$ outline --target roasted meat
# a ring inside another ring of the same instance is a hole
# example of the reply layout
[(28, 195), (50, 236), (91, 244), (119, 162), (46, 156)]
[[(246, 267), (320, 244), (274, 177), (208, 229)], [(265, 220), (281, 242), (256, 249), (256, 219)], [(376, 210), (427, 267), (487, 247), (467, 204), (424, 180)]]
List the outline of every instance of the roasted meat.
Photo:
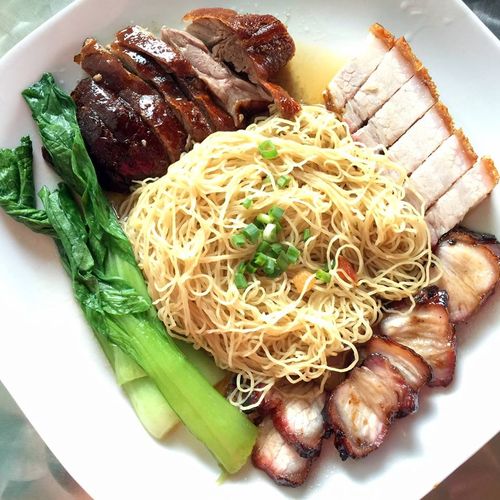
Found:
[(432, 374), (431, 369), (426, 361), (412, 350), (398, 343), (387, 338), (374, 336), (363, 346), (363, 350), (367, 356), (374, 353), (380, 354), (386, 357), (395, 368), (397, 368), (404, 378), (406, 382), (413, 390), (418, 392), (422, 386), (429, 382)]
[(135, 25), (124, 28), (116, 33), (116, 41), (120, 46), (146, 54), (150, 56), (166, 70), (171, 73), (181, 77), (195, 76), (194, 70), (189, 62), (184, 58), (172, 47), (166, 44), (140, 26)]
[[(162, 41), (138, 26), (131, 26), (118, 32), (113, 47), (119, 47), (126, 50), (131, 50), (154, 62), (165, 72), (169, 73), (174, 81), (178, 84), (184, 95), (202, 111), (206, 119), (214, 130), (235, 130), (235, 125), (231, 116), (214, 102), (213, 98), (209, 95), (206, 85), (196, 75), (195, 71), (190, 62), (181, 55), (174, 45)], [(177, 66), (171, 63), (172, 58), (171, 54), (175, 55), (175, 61), (181, 61), (183, 71), (177, 71)]]
[(365, 82), (380, 63), (386, 54), (390, 51), (394, 44), (394, 39), (393, 35), (378, 24), (373, 24), (370, 28), (368, 37), (362, 50), (342, 68), (337, 73), (331, 81), (324, 93), (324, 97), (327, 108), (342, 115), (347, 102), (352, 99), (358, 90)]
[(393, 303), (391, 308), (394, 312), (386, 313), (378, 326), (379, 333), (413, 350), (429, 364), (432, 370), (432, 376), (427, 385), (434, 386), (446, 386), (452, 381), (453, 377), (456, 359), (455, 333), (454, 328), (450, 321), (447, 308), (448, 302), (448, 295), (444, 290), (440, 290), (436, 287), (427, 287), (416, 298), (416, 306), (409, 311), (409, 301), (401, 301), (397, 303)]
[(134, 111), (127, 102), (120, 98), (115, 96), (97, 84), (93, 79), (88, 78), (81, 81), (71, 94), (77, 106), (77, 115), (82, 134), (94, 163), (98, 176), (104, 187), (113, 190), (127, 192), (132, 181), (164, 174), (168, 166), (169, 162), (162, 144), (153, 132)]
[(439, 198), (436, 202), (427, 212), (425, 218), (431, 234), (431, 242), (434, 246), (441, 236), (460, 223), (468, 212), (486, 198), (497, 184), (499, 179), (498, 173), (492, 160), (487, 157), (483, 157), (469, 170), (459, 179), (451, 187), (448, 191)]
[(220, 8), (195, 9), (184, 16), (184, 20), (190, 23), (187, 27), (188, 32), (198, 38), (210, 49), (217, 60), (229, 63), (237, 72), (246, 74), (252, 82), (261, 86), (265, 91), (271, 95), (281, 114), (288, 118), (294, 116), (300, 109), (300, 105), (279, 85), (270, 83), (269, 79), (281, 69), (293, 56), (295, 52), (295, 45), (284, 24), (272, 15), (240, 14), (233, 10)]
[(422, 68), (399, 89), (370, 119), (366, 125), (353, 134), (354, 139), (369, 147), (383, 146), (389, 147), (398, 139), (420, 118), (435, 104), (438, 99), (437, 91), (425, 68)]
[(343, 116), (343, 120), (348, 124), (351, 133), (356, 131), (381, 108), (394, 93), (400, 89), (402, 85), (408, 81), (422, 65), (404, 38), (399, 38), (392, 48), (383, 58), (377, 67), (353, 97), (347, 102)]
[(280, 70), (293, 56), (295, 52), (295, 45), (284, 24), (273, 15), (247, 14), (239, 14), (234, 10), (219, 8), (204, 8), (193, 10), (187, 13), (183, 19), (188, 22), (187, 31), (202, 40), (219, 60), (231, 61), (236, 71), (246, 73), (254, 83), (264, 80), (268, 80)]
[(236, 125), (243, 123), (246, 114), (252, 115), (266, 110), (271, 100), (268, 94), (258, 86), (237, 76), (224, 64), (215, 60), (204, 44), (198, 39), (186, 32), (163, 27), (161, 33), (162, 39), (168, 44), (173, 45), (192, 66), (197, 77), (201, 79), (207, 86), (212, 94), (217, 98), (223, 107), (232, 117)]
[[(423, 201), (423, 205), (425, 211), (441, 196), (452, 186), (454, 182), (467, 172), (477, 160), (477, 156), (465, 135), (461, 130), (457, 130), (449, 137), (413, 172), (407, 185), (413, 190), (419, 193)], [(414, 203), (419, 209), (422, 203), (422, 200), (420, 199)]]
[(194, 141), (200, 142), (210, 134), (216, 130), (208, 120), (198, 106), (186, 97), (172, 76), (165, 71), (153, 60), (135, 51), (121, 47), (118, 43), (113, 43), (111, 47), (112, 53), (119, 58), (125, 66), (139, 77), (153, 85), (161, 94), (165, 101), (170, 107), (187, 132)]
[(447, 290), (449, 297), (449, 308), (450, 320), (454, 323), (465, 321), (476, 312), (480, 306), (494, 291), (496, 286), (500, 279), (500, 245), (494, 236), (475, 233), (462, 228), (457, 228), (444, 235), (440, 240), (435, 252), (442, 262), (443, 274), (438, 283), (439, 287)]
[(185, 130), (160, 95), (149, 85), (137, 76), (129, 72), (115, 56), (101, 46), (93, 39), (89, 38), (85, 42), (80, 52), (75, 59), (82, 67), (98, 84), (127, 102), (131, 107), (153, 131), (164, 146), (170, 162), (176, 161), (185, 149), (187, 137)]
[(332, 393), (325, 409), (326, 417), (333, 430), (335, 445), (339, 452), (342, 459), (363, 457), (379, 447), (386, 435), (391, 422), (399, 409), (399, 381), (395, 383), (392, 378), (383, 378), (365, 365), (354, 369), (346, 380), (339, 385)]
[(275, 481), (280, 485), (296, 487), (304, 483), (309, 473), (313, 459), (301, 457), (293, 447), (285, 441), (281, 434), (276, 430), (270, 417), (266, 417), (259, 426), (259, 431), (257, 440), (252, 453), (252, 461), (254, 466), (264, 471)]
[(407, 171), (410, 174), (432, 154), (440, 145), (444, 141), (450, 136), (454, 129), (453, 121), (446, 106), (439, 101), (402, 136), (389, 148), (388, 155), (389, 159), (404, 167)]

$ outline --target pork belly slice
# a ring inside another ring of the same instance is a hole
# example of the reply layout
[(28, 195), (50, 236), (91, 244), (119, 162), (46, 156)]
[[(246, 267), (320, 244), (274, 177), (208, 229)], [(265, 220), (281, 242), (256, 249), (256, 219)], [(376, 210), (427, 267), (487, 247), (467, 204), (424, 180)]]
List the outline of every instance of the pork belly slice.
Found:
[(377, 353), (386, 357), (389, 361), (402, 375), (406, 382), (414, 391), (418, 392), (422, 386), (429, 382), (432, 374), (430, 366), (420, 355), (416, 354), (413, 350), (398, 343), (390, 339), (377, 336), (373, 336), (367, 343), (363, 345), (363, 351), (368, 356), (373, 353)]
[(453, 183), (469, 170), (477, 160), (477, 156), (474, 151), (468, 140), (461, 130), (457, 130), (454, 134), (449, 137), (428, 157), (426, 161), (419, 166), (413, 173), (407, 183), (407, 187), (421, 195), (422, 199), (411, 201), (419, 208), (423, 205), (424, 212), (441, 196), (453, 185)]
[(408, 385), (400, 371), (391, 364), (388, 358), (378, 353), (372, 353), (364, 360), (363, 365), (378, 375), (381, 379), (385, 379), (396, 392), (398, 397), (398, 409), (394, 416), (401, 418), (416, 411), (418, 407), (418, 393)]
[(276, 482), (281, 485), (295, 487), (304, 483), (309, 473), (313, 459), (301, 457), (293, 447), (285, 441), (281, 434), (276, 430), (270, 417), (266, 417), (259, 426), (258, 436), (252, 454), (252, 461), (254, 466), (264, 471)]
[(373, 24), (370, 29), (364, 48), (339, 71), (330, 82), (323, 95), (327, 108), (337, 113), (342, 114), (346, 103), (351, 99), (380, 63), (384, 57), (394, 45), (394, 38), (391, 33), (378, 24)]
[(450, 136), (454, 129), (453, 121), (446, 106), (439, 101), (400, 137), (388, 150), (388, 158), (399, 165), (405, 168), (409, 175), (434, 152), (439, 146), (444, 141)]
[(233, 74), (227, 66), (220, 62), (216, 61), (202, 42), (188, 33), (164, 27), (161, 32), (162, 39), (166, 42), (173, 45), (191, 64), (198, 78), (205, 82), (210, 91), (219, 101), (225, 110), (233, 117), (234, 122), (238, 127), (244, 120), (244, 113), (254, 114), (265, 110), (273, 99), (261, 88), (252, 83), (242, 79)]
[(165, 72), (157, 63), (145, 56), (135, 51), (122, 47), (117, 43), (111, 44), (111, 50), (114, 55), (119, 58), (126, 67), (135, 74), (155, 87), (170, 107), (187, 132), (194, 141), (200, 142), (215, 130), (197, 105), (188, 99), (171, 75)]
[(163, 42), (140, 26), (129, 26), (117, 32), (115, 36), (117, 43), (123, 47), (149, 55), (163, 67), (167, 71), (178, 76), (183, 77), (195, 76), (195, 73), (190, 63), (183, 57), (171, 46)]
[(461, 222), (468, 212), (486, 198), (497, 184), (499, 179), (498, 173), (492, 160), (488, 157), (483, 157), (476, 164), (454, 183), (448, 191), (442, 195), (426, 213), (425, 218), (430, 232), (431, 242), (433, 246), (437, 243), (440, 237), (460, 222)]
[(295, 52), (295, 45), (284, 24), (272, 15), (240, 14), (233, 10), (220, 8), (205, 8), (193, 10), (184, 16), (184, 20), (191, 23), (186, 27), (188, 32), (199, 39), (209, 48), (216, 59), (231, 64), (236, 72), (248, 75), (250, 81), (260, 86), (271, 95), (281, 115), (289, 119), (300, 111), (300, 105), (279, 85), (268, 82), (269, 78), (278, 72), (293, 56)]
[[(162, 176), (167, 170), (169, 162), (163, 146), (157, 137), (133, 110), (128, 103), (119, 97), (115, 96), (99, 85), (92, 78), (86, 78), (78, 83), (71, 95), (77, 107), (77, 115), (83, 136), (99, 176), (105, 183), (105, 187), (114, 191), (127, 192), (132, 181), (152, 177)], [(87, 119), (80, 121), (86, 109), (91, 109), (99, 120)], [(111, 148), (106, 152), (106, 144)]]
[(399, 38), (391, 49), (383, 58), (379, 65), (368, 78), (351, 100), (347, 101), (342, 120), (347, 123), (351, 132), (355, 132), (398, 90), (423, 66), (415, 56), (411, 48), (404, 38)]
[(435, 252), (441, 261), (443, 270), (443, 274), (438, 283), (439, 287), (447, 290), (449, 297), (449, 310), (450, 320), (454, 323), (465, 321), (477, 311), (481, 305), (494, 291), (496, 286), (500, 279), (500, 246), (494, 236), (475, 233), (462, 228), (456, 228), (443, 236), (440, 240)]
[(447, 308), (448, 298), (447, 292), (436, 287), (429, 287), (421, 292), (416, 298), (416, 306), (409, 312), (409, 301), (401, 301), (392, 305), (393, 312), (385, 314), (378, 326), (378, 332), (411, 349), (421, 356), (430, 366), (432, 370), (432, 376), (428, 383), (429, 386), (447, 386), (453, 379), (456, 357), (456, 351), (455, 330), (450, 320)]
[(361, 458), (378, 448), (387, 434), (390, 424), (399, 407), (398, 393), (393, 385), (391, 379), (383, 378), (365, 366), (354, 368), (349, 377), (334, 390), (329, 399), (325, 410), (328, 423), (332, 426), (335, 444), (343, 461), (349, 457)]
[(93, 39), (89, 38), (85, 42), (80, 53), (75, 57), (75, 61), (79, 62), (82, 67), (96, 82), (127, 102), (132, 108), (154, 132), (163, 145), (171, 162), (176, 161), (185, 149), (187, 138), (185, 130), (161, 97), (155, 90), (140, 78), (126, 70), (119, 60), (108, 51), (101, 46)]
[(426, 70), (422, 68), (391, 97), (375, 114), (364, 127), (353, 134), (354, 139), (370, 147), (382, 146), (389, 147), (398, 139), (421, 117), (437, 102), (437, 91)]

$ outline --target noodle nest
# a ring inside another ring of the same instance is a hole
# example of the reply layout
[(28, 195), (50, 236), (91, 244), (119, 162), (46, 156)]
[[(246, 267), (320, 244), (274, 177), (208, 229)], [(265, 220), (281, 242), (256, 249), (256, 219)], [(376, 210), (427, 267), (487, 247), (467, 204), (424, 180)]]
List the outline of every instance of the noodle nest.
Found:
[[(244, 395), (257, 387), (263, 395), (276, 381), (301, 382), (316, 381), (321, 389), (331, 372), (350, 370), (358, 360), (356, 345), (367, 341), (386, 301), (410, 298), (429, 282), (429, 271), (434, 262), (427, 228), (422, 213), (405, 199), (406, 172), (388, 160), (384, 153), (377, 153), (354, 142), (343, 123), (321, 106), (304, 106), (300, 114), (292, 121), (275, 116), (258, 121), (245, 130), (213, 134), (170, 167), (167, 174), (154, 182), (143, 182), (125, 204), (125, 228), (161, 318), (172, 334), (210, 352), (219, 366), (237, 373), (238, 391), (233, 391), (234, 403), (244, 407)], [(278, 278), (269, 278), (259, 273), (248, 276), (248, 287), (241, 291), (234, 282), (237, 265), (253, 258), (255, 245), (233, 248), (230, 237), (274, 206), (284, 209), (279, 243), (296, 246), (301, 251), (299, 261)], [(270, 138), (278, 151), (277, 159), (264, 159), (257, 147)], [(315, 273), (320, 268), (328, 269), (332, 280), (326, 284), (316, 279)], [(341, 259), (347, 259), (356, 274), (355, 280), (342, 271)], [(282, 176), (290, 176), (289, 185), (282, 190), (276, 182)], [(341, 361), (350, 350), (353, 354), (346, 367)], [(251, 208), (245, 208), (241, 202), (247, 198), (252, 200)], [(310, 229), (311, 237), (304, 242), (305, 229)]]

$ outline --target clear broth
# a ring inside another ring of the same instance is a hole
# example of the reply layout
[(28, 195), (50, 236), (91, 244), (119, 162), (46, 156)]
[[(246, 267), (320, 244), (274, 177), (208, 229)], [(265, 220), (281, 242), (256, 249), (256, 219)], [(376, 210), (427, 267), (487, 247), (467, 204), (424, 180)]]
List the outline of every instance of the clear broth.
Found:
[(275, 81), (285, 88), (294, 98), (306, 104), (313, 104), (324, 103), (322, 94), (331, 79), (344, 64), (346, 59), (333, 51), (330, 47), (324, 45), (304, 42), (296, 42), (296, 51), (295, 55), (292, 59), (276, 76)]

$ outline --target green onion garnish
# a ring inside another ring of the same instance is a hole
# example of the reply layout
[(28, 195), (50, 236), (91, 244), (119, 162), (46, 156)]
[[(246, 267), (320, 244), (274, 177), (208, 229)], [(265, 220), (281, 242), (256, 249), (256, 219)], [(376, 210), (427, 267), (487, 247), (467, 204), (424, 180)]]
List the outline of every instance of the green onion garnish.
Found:
[(263, 253), (257, 253), (252, 262), (252, 264), (260, 268), (264, 266), (266, 263), (268, 259), (268, 256)]
[(261, 213), (257, 215), (256, 220), (257, 221), (265, 226), (265, 225), (269, 224), (273, 222), (273, 218), (270, 215)]
[(236, 285), (238, 289), (245, 289), (248, 285), (248, 283), (243, 273), (236, 273), (234, 279), (235, 285)]
[(236, 274), (244, 274), (246, 266), (247, 265), (243, 262), (242, 262), (237, 266), (236, 270)]
[(285, 252), (282, 251), (276, 260), (276, 265), (280, 272), (281, 273), (286, 271), (289, 265), (289, 261), (287, 256)]
[(311, 230), (308, 228), (306, 228), (303, 233), (303, 240), (304, 242), (308, 240), (311, 236)]
[(256, 250), (256, 253), (262, 253), (268, 255), (271, 251), (271, 246), (268, 242), (264, 241), (262, 241), (258, 246)]
[(316, 272), (316, 275), (315, 275), (318, 280), (326, 284), (331, 282), (331, 277), (330, 273), (327, 272), (322, 269), (321, 269)]
[(233, 247), (238, 248), (245, 246), (246, 242), (246, 237), (242, 234), (235, 234), (231, 236), (231, 242), (233, 246)]
[(268, 159), (273, 159), (277, 157), (278, 157), (278, 152), (274, 144), (271, 140), (267, 140), (259, 144), (258, 148), (260, 153), (263, 158)]
[(279, 255), (284, 249), (283, 245), (279, 243), (273, 243), (271, 246), (271, 252), (275, 258), (276, 257), (279, 256)]
[(286, 256), (290, 264), (296, 264), (300, 256), (300, 252), (297, 248), (293, 246), (289, 246), (286, 252)]
[(255, 224), (251, 223), (250, 222), (242, 231), (242, 233), (246, 238), (249, 242), (254, 244), (258, 242), (261, 236), (261, 231)]
[(290, 176), (280, 176), (277, 180), (277, 184), (280, 189), (282, 189), (286, 188), (289, 184), (291, 179)]
[(271, 182), (271, 176), (268, 175), (267, 177), (263, 179), (262, 184), (265, 185), (270, 184)]
[(277, 241), (278, 230), (276, 224), (267, 224), (263, 231), (263, 237), (264, 241), (271, 243), (273, 243)]
[(274, 206), (269, 210), (269, 216), (273, 218), (275, 221), (279, 221), (282, 217), (284, 213), (284, 209)]
[(241, 203), (244, 208), (248, 209), (252, 206), (253, 202), (253, 200), (249, 198), (247, 198), (243, 200), (242, 203)]
[(276, 264), (276, 260), (268, 256), (266, 264), (264, 265), (263, 270), (264, 274), (265, 274), (270, 277), (275, 277), (276, 275), (277, 268)]
[(245, 265), (245, 272), (249, 274), (252, 274), (256, 272), (257, 271), (257, 267), (252, 263), (251, 262), (247, 262)]

